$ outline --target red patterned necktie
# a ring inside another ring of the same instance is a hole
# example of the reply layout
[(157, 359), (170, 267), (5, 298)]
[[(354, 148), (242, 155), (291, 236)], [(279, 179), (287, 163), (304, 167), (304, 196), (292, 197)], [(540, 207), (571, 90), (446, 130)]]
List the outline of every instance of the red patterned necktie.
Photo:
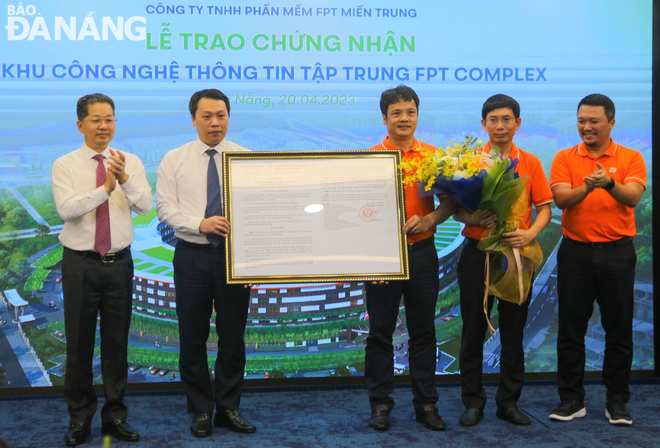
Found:
[[(99, 254), (104, 255), (110, 250), (111, 244), (110, 224), (109, 215), (109, 205), (107, 200), (99, 205), (96, 210), (96, 227), (94, 248)], [(96, 172), (96, 188), (100, 187), (104, 185), (106, 181), (106, 170), (103, 162), (104, 156), (100, 154), (98, 154), (92, 158), (98, 161), (97, 171)]]

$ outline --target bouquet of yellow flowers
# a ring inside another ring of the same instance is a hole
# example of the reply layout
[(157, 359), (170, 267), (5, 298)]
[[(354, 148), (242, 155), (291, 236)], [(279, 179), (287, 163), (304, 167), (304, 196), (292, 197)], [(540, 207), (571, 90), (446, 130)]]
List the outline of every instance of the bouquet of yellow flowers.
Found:
[(445, 148), (439, 148), (437, 152), (426, 148), (420, 148), (419, 157), (402, 161), (400, 167), (404, 173), (403, 181), (406, 186), (417, 183), (420, 197), (436, 194), (445, 194), (459, 202), (470, 211), (475, 212), (482, 198), (482, 191), (485, 175), (499, 161), (499, 150), (496, 149), (489, 154), (479, 151), (482, 142), (475, 137), (467, 136), (463, 142), (452, 142)]
[(466, 136), (465, 141), (458, 143), (450, 142), (449, 146), (434, 151), (422, 148), (418, 157), (402, 162), (400, 166), (404, 173), (403, 182), (407, 185), (417, 183), (419, 197), (435, 194), (445, 194), (473, 213), (487, 211), (497, 215), (497, 226), (484, 230), (478, 247), (488, 254), (486, 266), (487, 270), (484, 309), (488, 318), (486, 306), (489, 292), (504, 300), (520, 304), (524, 302), (530, 287), (534, 270), (542, 262), (542, 252), (536, 240), (520, 250), (502, 245), (500, 240), (503, 233), (527, 227), (523, 219), (529, 204), (525, 189), (529, 175), (520, 176), (514, 171), (519, 159), (501, 159), (499, 148), (493, 147), (488, 154), (480, 150), (481, 143), (476, 137)]

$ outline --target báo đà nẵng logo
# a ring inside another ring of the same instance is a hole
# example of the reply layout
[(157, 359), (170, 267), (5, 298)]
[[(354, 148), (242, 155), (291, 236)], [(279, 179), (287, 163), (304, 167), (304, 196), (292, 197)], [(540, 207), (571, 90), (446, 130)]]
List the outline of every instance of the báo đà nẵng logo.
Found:
[(141, 41), (146, 39), (146, 18), (141, 16), (123, 17), (94, 17), (94, 11), (89, 11), (85, 17), (68, 16), (70, 17), (57, 16), (50, 18), (43, 17), (34, 5), (25, 5), (21, 2), (17, 5), (7, 5), (7, 23), (5, 27), (7, 31), (7, 40), (14, 41), (43, 39), (45, 41), (77, 41), (92, 40), (101, 41), (116, 40), (120, 41), (126, 39), (134, 41)]

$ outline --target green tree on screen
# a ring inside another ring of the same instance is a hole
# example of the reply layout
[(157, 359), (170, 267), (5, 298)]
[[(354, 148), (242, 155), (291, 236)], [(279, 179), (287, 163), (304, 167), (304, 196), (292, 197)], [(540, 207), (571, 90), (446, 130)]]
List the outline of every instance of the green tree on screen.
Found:
[(38, 224), (34, 231), (35, 235), (39, 237), (43, 240), (43, 237), (49, 235), (51, 230), (47, 223), (41, 223), (39, 224)]

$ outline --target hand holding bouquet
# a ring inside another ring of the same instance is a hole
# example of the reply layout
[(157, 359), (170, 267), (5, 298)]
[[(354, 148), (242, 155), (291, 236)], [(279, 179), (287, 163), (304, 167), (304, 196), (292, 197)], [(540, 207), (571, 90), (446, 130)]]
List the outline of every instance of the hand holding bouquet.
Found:
[(419, 157), (401, 162), (400, 168), (404, 171), (403, 182), (407, 185), (417, 183), (420, 197), (433, 194), (445, 194), (473, 213), (490, 212), (498, 217), (495, 226), (484, 230), (478, 248), (487, 253), (486, 268), (486, 285), (484, 301), (484, 309), (487, 315), (487, 298), (489, 291), (501, 299), (520, 304), (524, 302), (528, 294), (534, 270), (542, 262), (542, 253), (539, 244), (533, 240), (523, 248), (513, 248), (502, 244), (502, 234), (528, 228), (523, 218), (529, 206), (525, 188), (530, 176), (520, 176), (514, 171), (519, 159), (500, 159), (500, 150), (494, 146), (488, 154), (481, 150), (481, 142), (475, 137), (467, 136), (462, 143), (452, 143), (436, 152), (420, 147)]

